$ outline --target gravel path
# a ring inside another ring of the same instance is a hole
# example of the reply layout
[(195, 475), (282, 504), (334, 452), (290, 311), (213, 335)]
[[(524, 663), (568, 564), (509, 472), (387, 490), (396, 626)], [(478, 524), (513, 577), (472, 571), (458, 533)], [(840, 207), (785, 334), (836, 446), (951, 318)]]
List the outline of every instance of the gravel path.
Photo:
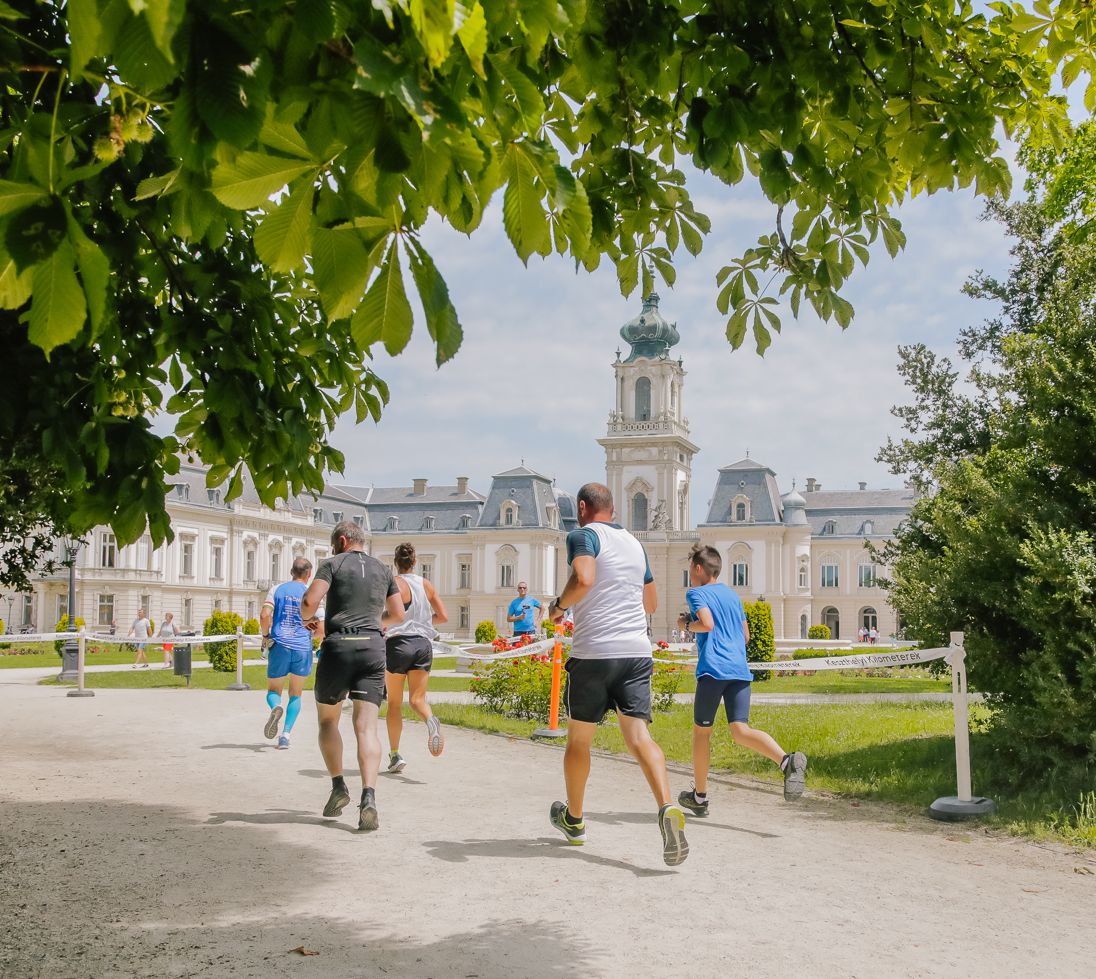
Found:
[[(266, 711), (260, 693), (106, 690), (89, 699), (70, 699), (57, 689), (26, 686), (3, 689), (0, 863), (0, 976), (25, 977), (318, 977), (399, 976), (492, 979), (623, 976), (1092, 976), (1095, 947), (1096, 859), (1071, 852), (932, 823), (920, 816), (811, 795), (791, 806), (770, 786), (732, 778), (713, 785), (713, 816), (689, 824), (692, 857), (676, 871), (664, 867), (650, 797), (636, 766), (625, 760), (596, 757), (587, 805), (589, 842), (585, 848), (568, 848), (547, 823), (548, 805), (562, 793), (560, 748), (451, 729), (442, 759), (428, 757), (419, 725), (408, 725), (405, 745), (410, 764), (404, 777), (380, 777), (380, 832), (357, 834), (351, 808), (337, 821), (318, 817), (329, 787), (314, 743), (315, 717), (308, 703), (288, 752), (276, 752), (260, 735)], [(689, 786), (685, 774), (673, 774), (674, 791)]]

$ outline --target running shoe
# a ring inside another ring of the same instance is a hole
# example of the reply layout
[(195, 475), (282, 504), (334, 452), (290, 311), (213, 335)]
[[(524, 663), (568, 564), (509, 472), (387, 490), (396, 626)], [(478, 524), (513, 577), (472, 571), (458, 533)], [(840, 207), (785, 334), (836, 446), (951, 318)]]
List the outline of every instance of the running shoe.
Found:
[(709, 802), (706, 797), (704, 801), (697, 800), (695, 789), (681, 792), (678, 798), (678, 804), (682, 807), (689, 810), (695, 815), (701, 817), (707, 817), (709, 809)]
[(336, 817), (340, 815), (343, 810), (350, 801), (350, 796), (345, 786), (333, 787), (323, 813), (323, 817)]
[(570, 844), (582, 846), (586, 841), (585, 824), (584, 820), (573, 821), (565, 803), (557, 801), (552, 804), (550, 811), (550, 820), (553, 826), (559, 830)]
[(288, 736), (283, 735), (278, 738), (277, 746), (276, 744), (277, 749), (284, 750), (290, 748), (290, 742)]
[(426, 722), (428, 741), (428, 749), (432, 756), (436, 757), (441, 755), (444, 749), (444, 737), (441, 732), (441, 724), (433, 714)]
[(375, 800), (375, 793), (371, 790), (364, 790), (359, 811), (359, 821), (358, 828), (362, 831), (376, 831), (379, 827), (379, 818)]
[(659, 810), (658, 818), (663, 840), (663, 854), (664, 862), (670, 866), (677, 866), (684, 862), (688, 856), (689, 847), (684, 834), (685, 817), (681, 809), (673, 804), (666, 804)]
[(387, 771), (390, 773), (401, 773), (406, 766), (407, 762), (398, 751), (391, 751), (390, 753)]
[(787, 763), (784, 767), (784, 797), (786, 801), (793, 801), (798, 799), (803, 795), (805, 787), (805, 775), (808, 765), (807, 756), (801, 752), (795, 752), (786, 756)]
[(268, 739), (274, 739), (277, 735), (279, 724), (284, 712), (283, 708), (280, 704), (272, 708), (269, 716), (264, 728), (264, 736)]

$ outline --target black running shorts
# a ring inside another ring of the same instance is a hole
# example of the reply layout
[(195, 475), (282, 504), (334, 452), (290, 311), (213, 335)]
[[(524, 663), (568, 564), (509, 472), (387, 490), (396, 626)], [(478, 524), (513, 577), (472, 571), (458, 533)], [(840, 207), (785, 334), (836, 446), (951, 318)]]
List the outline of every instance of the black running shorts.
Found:
[(412, 670), (430, 671), (432, 665), (433, 645), (431, 641), (423, 636), (411, 635), (398, 635), (386, 639), (387, 671), (394, 674), (406, 674)]
[(385, 640), (379, 635), (365, 635), (359, 634), (344, 636), (338, 634), (325, 639), (321, 647), (318, 666), (316, 670), (314, 695), (317, 702), (330, 705), (338, 704), (348, 696), (353, 700), (363, 700), (378, 706), (384, 701), (386, 657)]
[(717, 679), (708, 675), (701, 675), (698, 679), (694, 699), (694, 724), (703, 727), (713, 726), (720, 702), (724, 703), (727, 723), (746, 723), (749, 719), (751, 688), (751, 681)]
[(585, 659), (572, 657), (566, 662), (567, 677), (564, 701), (569, 718), (580, 722), (599, 723), (608, 710), (616, 710), (625, 715), (651, 721), (653, 659), (649, 656), (613, 659)]

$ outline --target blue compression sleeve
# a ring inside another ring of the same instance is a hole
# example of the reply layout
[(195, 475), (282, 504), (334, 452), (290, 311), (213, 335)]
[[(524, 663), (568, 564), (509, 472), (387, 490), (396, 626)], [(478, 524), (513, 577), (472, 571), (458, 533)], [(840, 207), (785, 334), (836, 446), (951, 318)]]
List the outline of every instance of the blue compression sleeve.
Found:
[(281, 703), (281, 694), (272, 690), (268, 690), (266, 700), (268, 707), (272, 710)]
[(283, 735), (288, 736), (294, 725), (297, 719), (301, 709), (301, 696), (290, 696), (286, 711), (283, 731)]

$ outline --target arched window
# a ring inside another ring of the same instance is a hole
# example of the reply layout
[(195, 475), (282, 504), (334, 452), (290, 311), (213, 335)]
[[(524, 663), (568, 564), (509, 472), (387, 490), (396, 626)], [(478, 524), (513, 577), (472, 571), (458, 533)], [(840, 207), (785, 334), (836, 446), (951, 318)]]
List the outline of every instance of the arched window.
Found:
[(749, 497), (744, 494), (740, 493), (731, 501), (729, 517), (733, 522), (748, 522), (751, 518), (751, 509)]
[(822, 610), (822, 623), (830, 628), (831, 639), (840, 639), (840, 619), (839, 612), (835, 607), (831, 606)]
[(805, 559), (800, 562), (797, 577), (797, 588), (806, 589), (809, 584), (809, 569), (807, 560)]
[(634, 531), (646, 531), (648, 528), (648, 501), (646, 495), (641, 492), (635, 494), (632, 499), (632, 514), (631, 529)]
[(518, 523), (518, 505), (512, 501), (508, 500), (502, 504), (500, 519), (501, 526), (516, 526)]
[(874, 528), (873, 521), (867, 519), (862, 526), (861, 531), (864, 536), (871, 536), (874, 532)]
[(463, 514), (460, 518), (459, 525), (459, 529), (466, 529), (470, 528), (471, 524), (471, 516), (467, 514)]
[(651, 416), (651, 383), (649, 378), (644, 376), (637, 379), (635, 387), (635, 416), (636, 420), (649, 420)]
[(876, 609), (872, 607), (866, 607), (861, 610), (860, 618), (862, 626), (866, 630), (878, 627), (878, 619)]
[(498, 574), (499, 587), (504, 588), (513, 588), (516, 583), (516, 569), (518, 554), (514, 548), (507, 545), (497, 550)]
[(836, 532), (836, 523), (832, 520), (827, 520), (824, 525), (821, 532), (822, 535), (834, 535)]
[(804, 639), (808, 638), (809, 618), (807, 614), (803, 613), (800, 617), (799, 627), (800, 633), (799, 638)]
[(421, 530), (435, 530), (435, 517), (431, 515), (428, 515), (424, 517)]
[(745, 502), (738, 502), (735, 506), (735, 520), (739, 522), (745, 522), (747, 509)]
[(396, 516), (388, 516), (386, 524), (386, 530), (391, 531), (398, 531), (399, 527), (399, 518)]

